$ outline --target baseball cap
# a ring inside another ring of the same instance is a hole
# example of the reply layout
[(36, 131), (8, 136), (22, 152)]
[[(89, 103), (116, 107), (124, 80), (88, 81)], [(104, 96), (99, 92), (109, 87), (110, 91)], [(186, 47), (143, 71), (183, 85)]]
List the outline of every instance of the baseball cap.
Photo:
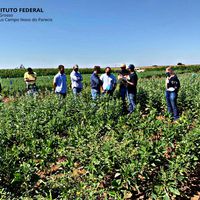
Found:
[(132, 64), (131, 63), (128, 67), (128, 69), (134, 69), (136, 67)]

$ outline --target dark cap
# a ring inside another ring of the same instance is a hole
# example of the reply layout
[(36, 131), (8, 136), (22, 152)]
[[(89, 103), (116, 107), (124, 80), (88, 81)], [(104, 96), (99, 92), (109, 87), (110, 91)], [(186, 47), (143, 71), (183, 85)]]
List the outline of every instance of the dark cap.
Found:
[(131, 70), (135, 69), (135, 66), (132, 64), (131, 63), (128, 67), (128, 69), (132, 69)]

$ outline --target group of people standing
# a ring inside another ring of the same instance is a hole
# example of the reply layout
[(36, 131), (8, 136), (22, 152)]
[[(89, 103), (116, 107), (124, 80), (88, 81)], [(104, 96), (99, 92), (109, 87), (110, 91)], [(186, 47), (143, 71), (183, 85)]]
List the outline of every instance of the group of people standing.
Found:
[[(109, 66), (105, 68), (105, 72), (100, 76), (101, 69), (100, 66), (94, 66), (92, 74), (90, 78), (91, 94), (92, 99), (95, 100), (102, 96), (107, 95), (112, 96), (115, 90), (118, 82), (119, 86), (119, 91), (122, 102), (122, 108), (123, 112), (126, 112), (126, 98), (129, 104), (128, 109), (128, 113), (130, 114), (134, 111), (136, 107), (136, 103), (137, 87), (138, 77), (133, 64), (131, 64), (127, 67), (125, 64), (121, 64), (121, 69), (118, 73), (117, 79)], [(171, 67), (167, 67), (166, 70), (166, 90), (165, 94), (166, 98), (168, 111), (174, 116), (174, 120), (177, 120), (179, 118), (179, 114), (177, 106), (177, 101), (178, 93), (180, 86), (180, 82), (176, 75)], [(63, 65), (58, 65), (58, 73), (54, 76), (53, 83), (53, 87), (55, 94), (61, 97), (65, 98), (67, 93), (67, 80), (65, 72), (65, 69)], [(78, 65), (75, 65), (71, 73), (70, 72), (71, 85), (73, 93), (76, 96), (80, 94), (83, 88), (83, 78), (79, 70)], [(35, 90), (36, 86), (36, 81), (37, 77), (35, 72), (29, 67), (28, 70), (24, 75), (24, 80), (27, 86), (27, 92), (32, 91), (30, 90)]]
[[(110, 67), (106, 67), (105, 69), (105, 73), (100, 76), (99, 75), (101, 71), (100, 66), (95, 66), (94, 65), (93, 72), (90, 78), (91, 94), (92, 99), (95, 100), (100, 97), (101, 94), (102, 96), (107, 95), (112, 96), (116, 88), (117, 83), (117, 79), (118, 79), (120, 86), (120, 95), (122, 99), (123, 105), (123, 111), (125, 111), (126, 106), (126, 97), (128, 98), (129, 104), (129, 113), (132, 113), (134, 111), (136, 104), (136, 97), (137, 89), (136, 91), (137, 81), (138, 77), (134, 69), (135, 69), (134, 65), (129, 65), (127, 70), (125, 64), (123, 64), (117, 78), (115, 76), (112, 72)], [(59, 70), (58, 74), (54, 77), (53, 84), (54, 90), (56, 94), (65, 97), (67, 92), (67, 83), (66, 76), (64, 72), (64, 66), (60, 64), (58, 68)], [(83, 79), (81, 74), (78, 69), (78, 65), (73, 66), (73, 70), (70, 75), (71, 83), (72, 90), (74, 95), (78, 95), (82, 91), (83, 87), (82, 83)]]
[(136, 102), (137, 86), (138, 77), (135, 71), (135, 66), (132, 64), (128, 66), (128, 69), (125, 64), (124, 64), (120, 66), (121, 70), (118, 74), (117, 80), (113, 73), (111, 73), (111, 69), (110, 67), (106, 67), (105, 69), (105, 73), (103, 74), (99, 77), (100, 70), (100, 66), (95, 66), (94, 69), (93, 74), (92, 74), (90, 79), (91, 87), (91, 91), (92, 99), (94, 100), (99, 96), (100, 96), (102, 90), (102, 95), (108, 94), (108, 95), (112, 96), (114, 91), (115, 91), (118, 79), (119, 84), (120, 95), (122, 100), (123, 113), (124, 112), (126, 111), (126, 96), (129, 102), (129, 106), (128, 110), (130, 115), (134, 110), (136, 106)]

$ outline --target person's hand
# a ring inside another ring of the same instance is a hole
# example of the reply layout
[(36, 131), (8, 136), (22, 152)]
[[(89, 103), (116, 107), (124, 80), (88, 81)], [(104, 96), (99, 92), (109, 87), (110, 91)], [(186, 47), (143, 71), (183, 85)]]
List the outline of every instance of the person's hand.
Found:
[(119, 74), (118, 77), (118, 79), (122, 79), (123, 78), (122, 74)]
[(129, 79), (130, 81), (130, 76), (129, 75), (125, 75), (125, 76), (128, 82)]

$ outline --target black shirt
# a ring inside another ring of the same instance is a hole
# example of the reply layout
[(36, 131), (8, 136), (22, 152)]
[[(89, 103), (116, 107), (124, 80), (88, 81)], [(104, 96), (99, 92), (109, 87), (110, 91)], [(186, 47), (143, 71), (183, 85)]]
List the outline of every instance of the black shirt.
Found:
[(129, 76), (130, 78), (129, 82), (133, 83), (135, 85), (132, 85), (128, 84), (127, 89), (128, 89), (128, 93), (134, 93), (134, 95), (137, 91), (137, 87), (138, 77), (135, 71), (133, 74), (132, 72)]
[(180, 82), (177, 76), (175, 75), (169, 78), (169, 82), (167, 84), (167, 88), (173, 87), (175, 90), (175, 92), (179, 92), (178, 91), (180, 87)]

